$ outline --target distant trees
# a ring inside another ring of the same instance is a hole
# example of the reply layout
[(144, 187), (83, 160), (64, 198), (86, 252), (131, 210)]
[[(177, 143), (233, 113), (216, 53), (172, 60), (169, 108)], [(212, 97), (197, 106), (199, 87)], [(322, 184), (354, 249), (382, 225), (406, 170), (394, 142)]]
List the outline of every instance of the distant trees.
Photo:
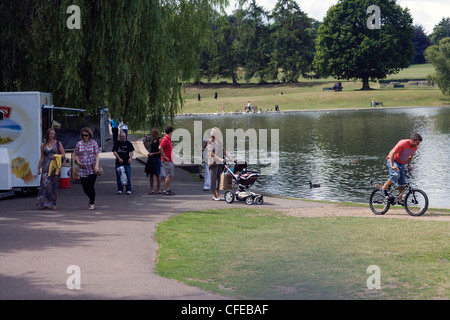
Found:
[(443, 94), (450, 94), (450, 37), (440, 40), (439, 45), (435, 45), (431, 46), (426, 49), (425, 54), (426, 58), (432, 63), (437, 73), (431, 75), (432, 79), (437, 83)]
[(413, 59), (410, 64), (421, 64), (426, 63), (426, 60), (424, 54), (425, 50), (431, 45), (431, 41), (425, 33), (423, 26), (419, 25), (421, 26), (415, 26), (414, 29), (415, 31), (413, 41), (415, 54)]
[(438, 45), (440, 41), (441, 40), (445, 38), (450, 37), (450, 17), (446, 17), (448, 18), (442, 18), (442, 20), (435, 26), (431, 35), (430, 34), (430, 38), (431, 42), (435, 45)]
[(370, 29), (366, 26), (369, 15), (365, 14), (367, 9), (373, 2), (368, 0), (342, 0), (330, 8), (318, 33), (314, 65), (321, 74), (347, 80), (354, 79), (362, 79), (363, 84), (362, 90), (370, 90), (369, 79), (382, 79), (391, 74), (397, 73), (402, 69), (408, 67), (414, 54), (414, 50), (412, 42), (414, 31), (412, 24), (412, 19), (408, 9), (403, 9), (394, 2), (387, 0), (376, 1), (382, 14), (379, 29)]

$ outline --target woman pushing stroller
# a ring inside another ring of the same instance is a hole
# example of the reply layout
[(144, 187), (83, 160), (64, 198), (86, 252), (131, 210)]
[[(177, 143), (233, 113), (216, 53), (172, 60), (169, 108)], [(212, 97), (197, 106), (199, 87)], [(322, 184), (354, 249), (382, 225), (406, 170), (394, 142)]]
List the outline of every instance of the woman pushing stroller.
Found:
[(223, 171), (223, 164), (225, 161), (225, 157), (234, 162), (234, 158), (230, 155), (223, 146), (222, 134), (219, 128), (215, 127), (210, 131), (210, 137), (208, 141), (206, 147), (208, 155), (207, 161), (210, 173), (211, 185), (211, 189), (213, 197), (213, 200), (217, 201), (221, 200), (219, 194), (220, 180), (220, 176)]

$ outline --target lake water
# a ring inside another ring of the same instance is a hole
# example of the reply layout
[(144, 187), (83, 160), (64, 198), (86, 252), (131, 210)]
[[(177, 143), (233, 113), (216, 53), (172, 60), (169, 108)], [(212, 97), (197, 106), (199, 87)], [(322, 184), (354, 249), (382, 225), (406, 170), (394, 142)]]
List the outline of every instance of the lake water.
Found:
[[(414, 133), (421, 133), (423, 140), (413, 160), (413, 185), (425, 191), (429, 198), (431, 207), (443, 207), (450, 208), (450, 175), (448, 167), (450, 163), (450, 108), (443, 107), (382, 109), (384, 108), (354, 110), (294, 112), (261, 114), (237, 114), (190, 116), (176, 117), (175, 129), (185, 128), (194, 137), (200, 126), (201, 132), (213, 127), (218, 127), (224, 134), (224, 142), (226, 146), (226, 129), (236, 132), (256, 132), (258, 141), (264, 138), (262, 131), (267, 131), (267, 157), (259, 156), (257, 149), (261, 149), (260, 144), (256, 148), (249, 143), (246, 144), (246, 152), (237, 152), (243, 149), (237, 146), (237, 138), (234, 142), (236, 155), (240, 160), (247, 159), (249, 169), (269, 173), (261, 175), (254, 187), (263, 192), (306, 199), (367, 203), (372, 188), (369, 183), (371, 179), (382, 183), (389, 177), (385, 159), (389, 152), (399, 140), (408, 138)], [(276, 136), (278, 132), (278, 153), (271, 138)], [(320, 185), (320, 188), (310, 188), (307, 180)], [(198, 148), (199, 141), (192, 140), (192, 149)], [(275, 167), (274, 158), (279, 160), (277, 170), (267, 170)], [(193, 157), (192, 161), (198, 163), (199, 159)], [(278, 129), (277, 133), (270, 129)]]

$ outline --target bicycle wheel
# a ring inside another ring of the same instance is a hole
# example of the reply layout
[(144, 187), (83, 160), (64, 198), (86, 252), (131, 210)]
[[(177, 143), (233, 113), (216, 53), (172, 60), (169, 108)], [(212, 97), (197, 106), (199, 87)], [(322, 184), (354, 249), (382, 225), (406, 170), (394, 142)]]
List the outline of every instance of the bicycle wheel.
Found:
[(389, 209), (390, 208), (390, 204), (389, 199), (386, 199), (382, 193), (380, 189), (377, 189), (373, 190), (370, 196), (369, 201), (370, 208), (374, 214), (378, 215), (382, 215), (386, 213)]
[(414, 216), (421, 216), (427, 211), (429, 202), (428, 198), (425, 192), (419, 189), (412, 189), (412, 191), (407, 194), (406, 193), (404, 204), (405, 202), (405, 209), (409, 215)]

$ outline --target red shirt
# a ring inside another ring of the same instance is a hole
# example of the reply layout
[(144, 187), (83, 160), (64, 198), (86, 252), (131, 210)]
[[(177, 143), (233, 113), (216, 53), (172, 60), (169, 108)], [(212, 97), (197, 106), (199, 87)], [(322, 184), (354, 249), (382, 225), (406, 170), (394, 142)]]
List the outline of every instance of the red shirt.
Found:
[[(173, 148), (172, 143), (170, 137), (166, 134), (162, 139), (160, 145), (162, 148), (166, 157), (168, 158), (168, 162), (173, 162), (172, 159), (172, 152)], [(166, 161), (164, 157), (161, 154), (161, 160), (162, 162)]]
[[(394, 161), (395, 161), (402, 164), (406, 164), (408, 158), (413, 155), (416, 151), (417, 150), (417, 146), (411, 146), (410, 141), (410, 139), (403, 139), (402, 141), (401, 139), (391, 151), (395, 150), (396, 154), (394, 156)], [(389, 159), (389, 156), (386, 158)]]

